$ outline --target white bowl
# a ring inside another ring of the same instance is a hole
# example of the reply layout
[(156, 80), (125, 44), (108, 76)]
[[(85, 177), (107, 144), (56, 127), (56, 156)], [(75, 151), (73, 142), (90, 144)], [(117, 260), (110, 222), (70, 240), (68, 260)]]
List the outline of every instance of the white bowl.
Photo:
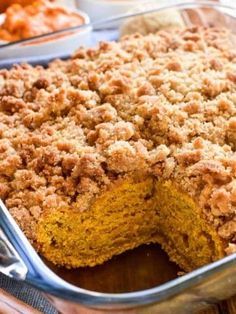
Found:
[[(74, 51), (81, 46), (85, 46), (90, 43), (91, 27), (87, 26), (75, 31), (71, 31), (70, 33), (53, 35), (52, 36), (44, 37), (27, 42), (20, 42), (19, 44), (5, 47), (0, 47), (0, 60), (26, 57), (50, 55), (69, 55)], [(73, 11), (84, 18), (84, 24), (89, 24), (90, 20), (87, 14), (83, 12), (78, 10)], [(0, 24), (4, 19), (4, 14), (0, 14)], [(0, 41), (0, 44), (8, 43), (5, 41)]]
[[(127, 12), (129, 14), (137, 14), (141, 15), (134, 16), (125, 20), (121, 25), (120, 30), (120, 37), (125, 35), (129, 35), (137, 32), (143, 35), (147, 35), (149, 33), (154, 33), (162, 29), (179, 28), (184, 28), (185, 24), (183, 19), (181, 15), (177, 9), (172, 9), (164, 10), (164, 9), (160, 12), (155, 12), (155, 9), (162, 5), (166, 5), (166, 0), (160, 0), (156, 1), (151, 1), (145, 4), (145, 6), (141, 4), (137, 5)], [(140, 13), (148, 10), (153, 11), (153, 13), (141, 14)], [(168, 0), (168, 6), (172, 3), (175, 4), (176, 0)]]
[(138, 4), (147, 2), (147, 0), (76, 0), (77, 7), (88, 14), (92, 22), (97, 20), (101, 20), (126, 13), (128, 11), (134, 6)]

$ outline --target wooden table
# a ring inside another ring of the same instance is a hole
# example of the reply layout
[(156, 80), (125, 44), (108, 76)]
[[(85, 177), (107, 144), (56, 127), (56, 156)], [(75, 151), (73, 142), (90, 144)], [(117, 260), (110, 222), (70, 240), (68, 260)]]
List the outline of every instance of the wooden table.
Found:
[(236, 296), (235, 296), (230, 299), (222, 302), (220, 304), (216, 304), (216, 305), (211, 307), (208, 309), (201, 311), (198, 313), (196, 314), (236, 314)]
[(4, 291), (5, 290), (0, 289), (0, 313), (3, 314), (38, 314), (42, 313), (36, 310), (24, 303), (20, 301), (14, 297)]
[[(1, 289), (0, 290), (0, 313), (7, 314), (38, 314), (42, 313), (34, 309), (30, 306), (18, 300), (12, 296)], [(235, 297), (216, 305), (211, 307), (211, 308), (201, 311), (195, 314), (235, 314), (236, 312), (236, 295)]]

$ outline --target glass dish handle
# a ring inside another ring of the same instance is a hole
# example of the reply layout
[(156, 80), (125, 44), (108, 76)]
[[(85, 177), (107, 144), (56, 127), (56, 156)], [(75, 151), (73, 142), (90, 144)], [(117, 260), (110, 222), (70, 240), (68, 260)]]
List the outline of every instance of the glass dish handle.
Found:
[[(17, 251), (16, 247), (13, 246), (11, 239), (13, 234), (16, 238), (16, 234), (17, 226), (16, 229), (12, 229), (13, 220), (10, 216), (8, 211), (3, 203), (0, 198), (0, 272), (6, 275), (15, 279), (21, 280), (25, 279), (28, 272), (28, 269), (23, 260)], [(22, 244), (21, 246), (22, 250), (23, 248)]]
[(0, 229), (0, 272), (6, 275), (15, 279), (25, 280), (28, 270), (26, 266), (21, 258), (4, 233), (2, 229)]

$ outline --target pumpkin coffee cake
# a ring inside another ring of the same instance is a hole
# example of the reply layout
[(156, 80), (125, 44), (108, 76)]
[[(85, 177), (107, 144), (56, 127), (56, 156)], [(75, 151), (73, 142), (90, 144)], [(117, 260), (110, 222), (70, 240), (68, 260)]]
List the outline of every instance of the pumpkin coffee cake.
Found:
[(191, 270), (236, 251), (236, 55), (231, 46), (231, 35), (225, 30), (195, 27), (182, 30), (163, 31), (145, 36), (133, 35), (124, 38), (119, 42), (102, 42), (97, 48), (81, 49), (68, 61), (55, 60), (46, 69), (25, 64), (0, 72), (0, 195), (11, 213), (39, 253), (55, 264), (70, 267), (93, 266), (101, 263), (120, 253), (146, 243), (158, 242), (174, 261), (187, 271)]

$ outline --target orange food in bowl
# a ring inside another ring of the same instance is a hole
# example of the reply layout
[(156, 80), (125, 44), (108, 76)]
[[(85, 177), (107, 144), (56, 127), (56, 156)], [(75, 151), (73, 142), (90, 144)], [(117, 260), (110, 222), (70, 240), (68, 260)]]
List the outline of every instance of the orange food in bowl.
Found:
[(6, 1), (1, 1), (0, 6), (0, 12), (4, 12), (7, 8), (13, 4), (17, 4), (16, 3), (23, 5), (21, 6), (25, 6), (28, 5), (32, 3), (32, 0), (4, 0)]
[(51, 32), (69, 27), (80, 25), (84, 23), (84, 18), (78, 13), (72, 12), (66, 8), (55, 4), (50, 3), (44, 0), (39, 0), (34, 2), (30, 5), (24, 7), (19, 4), (14, 4), (7, 9), (5, 15), (5, 19), (3, 23), (0, 28), (0, 40), (12, 41), (19, 40), (43, 34)]

